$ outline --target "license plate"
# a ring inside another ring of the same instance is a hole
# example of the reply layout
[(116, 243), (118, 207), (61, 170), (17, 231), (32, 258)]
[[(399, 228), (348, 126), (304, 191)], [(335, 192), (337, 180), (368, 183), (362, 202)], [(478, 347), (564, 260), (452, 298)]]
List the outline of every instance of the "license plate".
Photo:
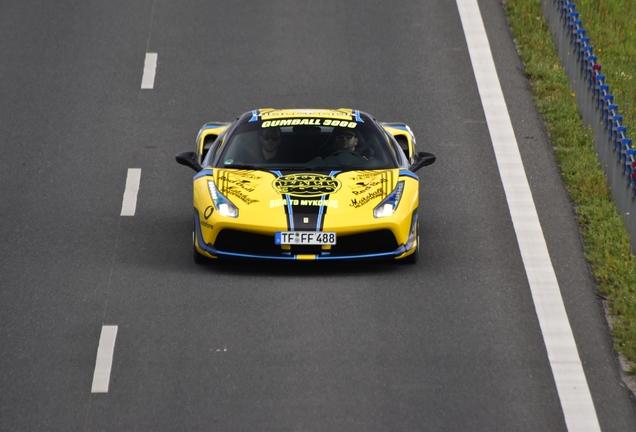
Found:
[(275, 240), (275, 244), (280, 245), (280, 244), (317, 245), (336, 245), (336, 232), (315, 232), (297, 231), (295, 232), (276, 232)]

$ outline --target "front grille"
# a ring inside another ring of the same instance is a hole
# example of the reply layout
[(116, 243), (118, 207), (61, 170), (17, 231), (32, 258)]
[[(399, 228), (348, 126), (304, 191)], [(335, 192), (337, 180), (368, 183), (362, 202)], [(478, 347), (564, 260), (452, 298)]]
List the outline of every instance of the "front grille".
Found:
[[(394, 236), (390, 230), (381, 230), (346, 236), (338, 236), (336, 245), (333, 245), (330, 251), (323, 251), (321, 246), (307, 245), (291, 245), (291, 255), (302, 254), (314, 254), (319, 255), (323, 252), (329, 252), (329, 256), (354, 256), (393, 252), (397, 249), (398, 245)], [(218, 235), (214, 247), (221, 252), (267, 256), (283, 256), (285, 251), (282, 250), (280, 245), (275, 245), (274, 236), (251, 233), (228, 229), (224, 229)]]
[(246, 254), (273, 256), (281, 256), (281, 246), (274, 243), (274, 236), (257, 234), (229, 229), (226, 229), (219, 232), (214, 247), (219, 251), (224, 252)]
[(364, 255), (391, 252), (397, 249), (398, 247), (395, 237), (390, 230), (381, 230), (345, 236), (338, 236), (336, 245), (332, 246), (331, 252), (331, 256)]

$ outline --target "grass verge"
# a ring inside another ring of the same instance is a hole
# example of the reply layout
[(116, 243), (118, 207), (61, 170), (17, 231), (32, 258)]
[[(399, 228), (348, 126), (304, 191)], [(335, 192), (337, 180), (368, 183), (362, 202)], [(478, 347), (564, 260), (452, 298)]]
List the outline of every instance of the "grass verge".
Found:
[[(575, 207), (585, 245), (585, 254), (601, 292), (605, 296), (614, 319), (613, 332), (615, 347), (632, 365), (636, 365), (636, 259), (631, 251), (629, 237), (623, 220), (611, 200), (605, 175), (600, 169), (594, 146), (593, 134), (590, 128), (584, 126), (566, 76), (557, 56), (553, 41), (542, 13), (540, 0), (506, 0), (506, 8), (512, 32), (525, 66), (525, 72), (533, 87), (536, 106), (543, 118), (568, 191)], [(626, 40), (630, 40), (636, 49), (636, 33), (632, 27), (623, 34), (619, 25), (636, 22), (636, 6), (619, 8), (608, 7), (619, 0), (581, 0), (575, 2), (592, 45), (600, 45), (599, 61), (618, 103), (635, 100), (636, 92), (624, 57)], [(626, 125), (633, 125), (634, 112), (621, 109)], [(636, 55), (632, 54), (631, 73)], [(630, 373), (636, 374), (636, 366), (632, 367)], [(632, 17), (625, 18), (627, 8)], [(613, 32), (605, 31), (610, 26)]]

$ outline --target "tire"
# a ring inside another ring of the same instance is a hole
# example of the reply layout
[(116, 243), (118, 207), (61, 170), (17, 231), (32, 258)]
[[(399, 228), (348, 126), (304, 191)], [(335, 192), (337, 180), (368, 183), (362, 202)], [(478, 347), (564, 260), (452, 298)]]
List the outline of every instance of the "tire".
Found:
[(412, 265), (417, 263), (419, 258), (420, 239), (418, 233), (417, 238), (417, 243), (416, 247), (415, 252), (401, 260), (405, 264), (407, 264)]
[(199, 253), (196, 249), (197, 248), (193, 246), (193, 256), (195, 264), (200, 265), (204, 265), (208, 263), (208, 259), (204, 256)]
[(195, 233), (193, 230), (193, 257), (195, 264), (199, 265), (203, 265), (208, 263), (208, 258), (198, 252), (195, 245)]

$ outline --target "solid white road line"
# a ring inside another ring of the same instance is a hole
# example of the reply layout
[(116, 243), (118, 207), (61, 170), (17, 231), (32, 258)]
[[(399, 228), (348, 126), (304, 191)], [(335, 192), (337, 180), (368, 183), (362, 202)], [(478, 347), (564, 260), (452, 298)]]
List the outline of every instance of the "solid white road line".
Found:
[(600, 431), (598, 420), (557, 281), (525, 172), (488, 41), (477, 0), (456, 0), (460, 14), (463, 27), (496, 158), (533, 299), (568, 431)]
[(91, 393), (108, 393), (114, 350), (115, 341), (118, 328), (116, 325), (103, 325), (98, 348), (93, 380)]
[(146, 53), (143, 73), (141, 85), (141, 89), (153, 89), (156, 71), (158, 53)]
[(121, 216), (134, 216), (136, 210), (137, 198), (140, 182), (141, 168), (128, 168), (126, 183), (121, 211)]

